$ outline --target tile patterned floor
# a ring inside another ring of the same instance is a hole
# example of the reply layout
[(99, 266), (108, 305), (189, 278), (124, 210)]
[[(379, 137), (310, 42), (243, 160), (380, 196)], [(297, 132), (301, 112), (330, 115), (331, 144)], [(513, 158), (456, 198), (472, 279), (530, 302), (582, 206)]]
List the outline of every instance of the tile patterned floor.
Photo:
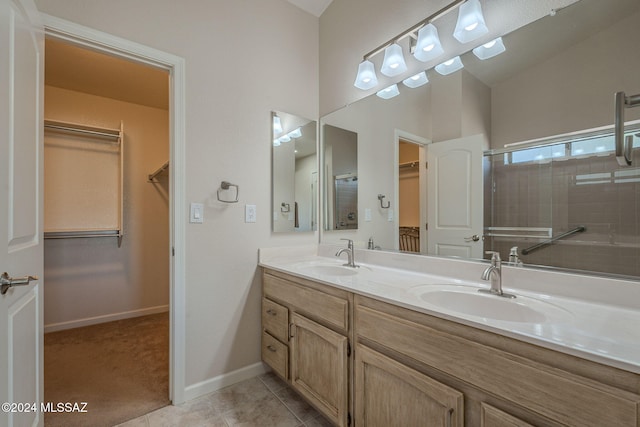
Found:
[(331, 427), (330, 423), (300, 397), (272, 372), (253, 378), (177, 406), (168, 406), (122, 424), (116, 427), (294, 427)]

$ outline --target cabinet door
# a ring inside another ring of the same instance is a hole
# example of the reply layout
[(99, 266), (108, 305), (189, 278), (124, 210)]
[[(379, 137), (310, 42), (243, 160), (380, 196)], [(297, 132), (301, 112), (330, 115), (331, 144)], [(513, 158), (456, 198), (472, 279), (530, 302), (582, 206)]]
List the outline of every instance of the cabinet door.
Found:
[(464, 423), (463, 394), (439, 382), (392, 359), (363, 346), (357, 346), (355, 353), (356, 393), (355, 408), (356, 412), (355, 423), (356, 427), (390, 427), (397, 426), (462, 427)]
[(294, 312), (291, 316), (292, 328), (290, 342), (290, 358), (291, 380), (292, 386), (328, 418), (338, 426), (347, 426), (348, 394), (347, 338)]

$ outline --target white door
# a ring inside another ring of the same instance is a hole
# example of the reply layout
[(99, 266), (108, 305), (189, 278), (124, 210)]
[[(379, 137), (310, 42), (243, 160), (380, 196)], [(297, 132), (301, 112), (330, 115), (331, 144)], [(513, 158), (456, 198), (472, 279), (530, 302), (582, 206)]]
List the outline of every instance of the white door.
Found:
[[(0, 416), (0, 426), (43, 426), (43, 414), (39, 411), (43, 396), (43, 302), (42, 275), (43, 271), (42, 194), (43, 80), (44, 34), (33, 0), (0, 0), (0, 205), (0, 273), (5, 272), (13, 279), (25, 278), (22, 282), (28, 282), (29, 275), (41, 278), (20, 285), (17, 279), (13, 287), (1, 286), (4, 294), (0, 294), (0, 404), (4, 404)], [(5, 277), (3, 282), (11, 281)]]
[(482, 258), (483, 244), (481, 237), (483, 226), (483, 190), (482, 155), (485, 138), (482, 134), (469, 137), (435, 143), (428, 146), (428, 239), (428, 253), (433, 255), (456, 256), (467, 258)]

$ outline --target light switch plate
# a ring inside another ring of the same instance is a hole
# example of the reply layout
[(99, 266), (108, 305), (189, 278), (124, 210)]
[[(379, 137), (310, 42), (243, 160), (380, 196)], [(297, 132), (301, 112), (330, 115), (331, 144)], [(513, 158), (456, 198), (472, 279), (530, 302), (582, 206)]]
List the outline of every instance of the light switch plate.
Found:
[(369, 222), (370, 221), (372, 220), (372, 212), (370, 208), (365, 208), (365, 221)]
[(387, 217), (388, 222), (392, 222), (394, 219), (394, 213), (393, 209), (388, 209), (388, 219)]
[(255, 223), (256, 221), (256, 205), (245, 205), (245, 223)]
[(204, 205), (200, 203), (191, 203), (190, 208), (190, 218), (189, 222), (192, 223), (203, 223), (204, 211)]

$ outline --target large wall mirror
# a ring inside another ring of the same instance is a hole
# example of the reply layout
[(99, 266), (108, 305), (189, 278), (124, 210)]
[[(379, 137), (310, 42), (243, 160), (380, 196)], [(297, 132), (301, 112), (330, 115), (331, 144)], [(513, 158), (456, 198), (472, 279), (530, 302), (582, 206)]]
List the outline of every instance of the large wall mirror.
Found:
[[(357, 170), (358, 180), (357, 229), (341, 230), (326, 223), (321, 238), (325, 243), (335, 243), (347, 236), (365, 247), (370, 238), (382, 249), (408, 251), (423, 254), (481, 259), (485, 250), (499, 250), (506, 261), (514, 246), (523, 264), (640, 277), (640, 118), (640, 108), (626, 109), (627, 133), (632, 141), (633, 164), (629, 167), (618, 166), (613, 145), (614, 93), (640, 94), (640, 55), (636, 55), (640, 34), (640, 3), (636, 0), (581, 0), (503, 36), (506, 52), (483, 62), (470, 52), (460, 56), (465, 68), (446, 76), (427, 70), (428, 84), (414, 89), (399, 84), (400, 94), (388, 100), (372, 95), (321, 118), (321, 130), (328, 126), (357, 134)], [(332, 194), (325, 190), (323, 203), (330, 206)]]
[(317, 230), (318, 215), (317, 198), (318, 191), (317, 126), (316, 121), (283, 112), (272, 112), (272, 206), (273, 210), (272, 225), (273, 232), (308, 232)]

